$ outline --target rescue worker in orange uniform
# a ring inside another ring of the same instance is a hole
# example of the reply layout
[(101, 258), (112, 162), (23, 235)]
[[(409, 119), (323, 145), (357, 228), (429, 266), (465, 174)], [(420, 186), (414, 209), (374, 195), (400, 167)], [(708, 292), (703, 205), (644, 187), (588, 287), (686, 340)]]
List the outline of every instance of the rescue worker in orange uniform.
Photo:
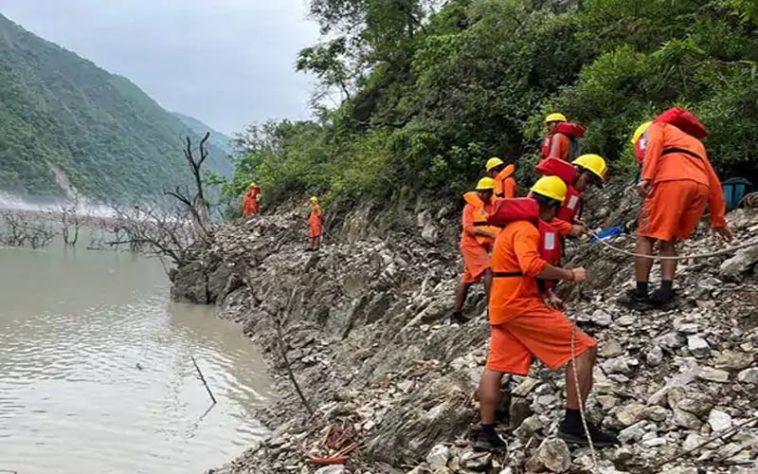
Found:
[(565, 115), (558, 113), (551, 113), (545, 117), (544, 123), (547, 133), (541, 145), (541, 152), (542, 158), (546, 158), (549, 156), (555, 156), (567, 161), (568, 159), (568, 148), (566, 144), (562, 145), (558, 145), (559, 149), (562, 147), (566, 147), (565, 156), (558, 154), (553, 155), (552, 153), (553, 149), (556, 145), (555, 135), (561, 135), (562, 139), (559, 137), (558, 141), (567, 140), (569, 139), (561, 134), (556, 133), (556, 128), (558, 124), (567, 121)]
[(243, 197), (242, 215), (245, 217), (251, 216), (257, 213), (259, 209), (258, 196), (260, 192), (260, 188), (255, 182), (251, 183), (247, 192)]
[(515, 165), (511, 164), (506, 165), (500, 158), (492, 157), (486, 163), (485, 168), (488, 175), (495, 180), (494, 195), (495, 199), (514, 198), (517, 194), (517, 184), (514, 177), (515, 169)]
[(310, 199), (310, 206), (311, 208), (309, 216), (309, 236), (310, 242), (309, 251), (315, 251), (319, 249), (322, 235), (323, 234), (322, 223), (322, 211), (316, 196), (312, 196)]
[[(688, 239), (697, 226), (707, 206), (710, 211), (710, 226), (728, 242), (733, 237), (725, 219), (725, 204), (720, 181), (708, 159), (705, 147), (700, 140), (671, 124), (656, 119), (636, 138), (635, 147), (641, 138), (646, 140), (640, 180), (636, 188), (644, 200), (639, 214), (638, 235), (635, 252), (640, 254), (651, 255), (655, 242), (659, 242), (661, 256), (676, 256), (676, 241)], [(661, 260), (661, 287), (649, 294), (649, 276), (653, 263), (652, 259), (637, 257), (634, 264), (636, 287), (620, 298), (618, 302), (631, 309), (646, 310), (654, 307), (669, 308), (674, 306), (673, 282), (677, 264), (677, 260)]]
[(489, 268), (490, 264), (489, 252), (500, 228), (490, 226), (486, 223), (492, 210), (493, 194), (495, 182), (492, 178), (486, 177), (479, 180), (475, 190), (464, 195), (465, 204), (462, 216), (462, 232), (459, 246), (463, 257), (464, 265), (464, 272), (456, 290), (451, 322), (463, 324), (469, 320), (462, 313), (469, 287), (473, 284), (483, 280), (486, 295), (489, 295), (491, 277)]
[[(559, 427), (559, 436), (571, 444), (588, 444), (579, 411), (579, 400), (585, 401), (591, 388), (596, 354), (596, 341), (578, 328), (574, 328), (564, 313), (554, 308), (563, 304), (555, 300), (551, 306), (545, 302), (538, 287), (538, 279), (582, 282), (588, 277), (584, 268), (565, 269), (550, 264), (540, 256), (541, 235), (536, 222), (529, 220), (516, 220), (506, 225), (495, 241), (491, 264), (493, 278), (489, 304), (490, 344), (486, 367), (481, 377), (479, 389), (481, 428), (473, 448), (479, 450), (490, 450), (505, 447), (505, 443), (495, 431), (495, 411), (500, 397), (501, 383), (504, 374), (527, 375), (533, 358), (540, 359), (549, 369), (556, 370), (566, 365), (566, 384), (567, 396), (565, 417)], [(547, 176), (539, 179), (531, 189), (530, 197), (537, 201), (539, 208), (539, 219), (548, 223), (555, 217), (565, 197), (567, 187), (561, 179), (555, 176)], [(600, 430), (588, 421), (591, 439), (596, 447), (617, 444), (616, 437)], [(571, 338), (574, 330), (575, 359), (572, 364)], [(578, 376), (580, 388), (579, 394), (575, 389), (574, 370)]]

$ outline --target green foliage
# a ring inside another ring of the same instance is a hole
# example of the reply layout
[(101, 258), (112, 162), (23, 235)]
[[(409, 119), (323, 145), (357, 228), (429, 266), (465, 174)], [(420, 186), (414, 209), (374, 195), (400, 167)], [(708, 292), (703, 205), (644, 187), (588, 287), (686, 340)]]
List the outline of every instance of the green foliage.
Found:
[[(189, 180), (190, 174), (182, 153), (184, 136), (192, 136), (196, 145), (199, 140), (190, 129), (166, 111), (125, 78), (112, 75), (70, 52), (66, 51), (27, 32), (0, 15), (0, 153), (0, 189), (25, 194), (61, 196), (66, 181), (85, 196), (117, 201), (160, 193), (163, 187), (172, 188)], [(213, 148), (211, 161), (219, 163), (224, 154)]]
[[(442, 2), (415, 0), (312, 0), (311, 10), (329, 41), (302, 51), (298, 68), (316, 73), (326, 88), (339, 88), (346, 99), (334, 110), (321, 109), (317, 123), (268, 124), (257, 137), (262, 143), (277, 142), (275, 147), (264, 147), (238, 163), (240, 175), (259, 178), (267, 199), (277, 200), (292, 192), (385, 199), (400, 194), (430, 192), (439, 197), (467, 190), (483, 172), (483, 161), (493, 155), (518, 163), (518, 176), (524, 181), (531, 181), (546, 112), (560, 111), (589, 127), (582, 151), (600, 153), (611, 161), (614, 174), (632, 174), (636, 169), (628, 137), (637, 126), (672, 105), (685, 106), (699, 116), (712, 132), (706, 143), (713, 162), (722, 175), (740, 172), (756, 179), (758, 130), (755, 118), (758, 106), (758, 40), (755, 2), (743, 0), (650, 0), (644, 3), (621, 0), (590, 0), (571, 2), (516, 0), (453, 0)], [(241, 193), (244, 184), (228, 191)]]

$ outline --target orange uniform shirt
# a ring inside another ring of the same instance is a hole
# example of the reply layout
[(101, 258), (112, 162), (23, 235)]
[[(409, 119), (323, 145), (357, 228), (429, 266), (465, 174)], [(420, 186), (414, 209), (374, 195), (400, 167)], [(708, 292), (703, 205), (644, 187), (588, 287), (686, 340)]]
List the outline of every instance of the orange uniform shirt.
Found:
[[(535, 225), (527, 221), (517, 221), (509, 224), (498, 236), (495, 242), (491, 260), (491, 266), (494, 276), (491, 289), (489, 305), (490, 324), (503, 324), (523, 314), (532, 310), (545, 307), (535, 277), (543, 270), (547, 263), (539, 254), (539, 232)], [(524, 277), (497, 277), (497, 273), (511, 273), (518, 272), (523, 273)]]
[(517, 185), (513, 175), (515, 171), (515, 166), (511, 164), (507, 166), (494, 178), (495, 182), (494, 194), (497, 199), (510, 198), (516, 197), (517, 191)]
[(322, 210), (318, 204), (311, 204), (311, 211), (309, 217), (310, 237), (313, 238), (320, 237), (322, 233)]
[(571, 146), (571, 142), (569, 137), (561, 133), (555, 133), (552, 138), (552, 142), (551, 151), (549, 156), (557, 157), (565, 161), (569, 161), (569, 155)]
[[(653, 184), (669, 181), (690, 180), (708, 187), (709, 191), (709, 204), (712, 227), (717, 228), (726, 226), (725, 215), (725, 203), (720, 181), (708, 159), (706, 151), (702, 142), (672, 125), (663, 123), (654, 123), (647, 129), (647, 143), (641, 176), (641, 180), (646, 180)], [(681, 152), (663, 153), (673, 149), (683, 150)], [(692, 156), (686, 152), (692, 153), (700, 158)]]

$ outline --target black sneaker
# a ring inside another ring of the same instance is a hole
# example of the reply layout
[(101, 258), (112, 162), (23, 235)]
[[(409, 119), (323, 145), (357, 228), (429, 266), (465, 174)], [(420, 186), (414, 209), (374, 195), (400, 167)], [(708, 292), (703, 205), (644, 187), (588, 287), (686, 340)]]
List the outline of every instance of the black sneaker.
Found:
[[(572, 445), (585, 446), (589, 445), (584, 428), (580, 425), (578, 429), (568, 427), (564, 421), (560, 424), (558, 435), (562, 439), (568, 444)], [(588, 423), (588, 430), (594, 447), (598, 448), (615, 446), (620, 445), (620, 442), (615, 434), (602, 431), (592, 423)]]
[(632, 310), (642, 311), (646, 311), (654, 308), (654, 305), (649, 296), (640, 296), (635, 289), (633, 289), (626, 291), (628, 292), (616, 300), (618, 304)]
[(452, 312), (450, 320), (452, 324), (461, 324), (461, 325), (465, 324), (469, 322), (469, 318), (465, 317), (461, 312)]
[(481, 429), (473, 445), (474, 451), (480, 452), (507, 449), (507, 443), (501, 436), (494, 432), (489, 432)]
[(658, 289), (653, 292), (650, 296), (649, 299), (651, 303), (655, 308), (664, 310), (668, 310), (675, 309), (677, 305), (674, 294), (673, 293), (665, 294), (662, 290)]

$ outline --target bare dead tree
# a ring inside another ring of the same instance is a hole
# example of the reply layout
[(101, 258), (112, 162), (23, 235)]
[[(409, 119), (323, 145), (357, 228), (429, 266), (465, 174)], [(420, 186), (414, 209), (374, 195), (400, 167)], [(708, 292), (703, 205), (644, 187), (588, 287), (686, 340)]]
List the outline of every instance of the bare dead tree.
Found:
[(187, 260), (186, 253), (196, 237), (192, 224), (191, 212), (187, 207), (176, 203), (159, 202), (126, 209), (117, 208), (113, 210), (115, 217), (110, 225), (110, 232), (114, 239), (106, 243), (112, 247), (127, 246), (131, 251), (138, 252), (151, 256), (168, 257), (177, 265), (182, 265)]
[(80, 228), (84, 219), (79, 205), (80, 201), (77, 194), (72, 200), (62, 203), (59, 207), (59, 216), (61, 224), (61, 233), (64, 241), (64, 245), (74, 246), (78, 243)]
[(15, 210), (5, 210), (0, 213), (2, 221), (0, 236), (0, 242), (5, 245), (21, 247), (28, 246), (34, 249), (40, 248), (48, 245), (54, 238), (56, 234), (50, 223), (51, 216), (46, 213), (37, 213)]
[(190, 166), (193, 177), (195, 188), (192, 193), (187, 186), (182, 187), (178, 186), (173, 190), (164, 190), (164, 194), (173, 197), (179, 201), (190, 213), (197, 237), (207, 241), (210, 241), (210, 207), (204, 192), (202, 180), (202, 165), (208, 157), (208, 141), (210, 137), (210, 132), (207, 132), (201, 140), (198, 149), (200, 154), (199, 158), (194, 155), (190, 136), (186, 136), (186, 146), (184, 150), (184, 156)]

